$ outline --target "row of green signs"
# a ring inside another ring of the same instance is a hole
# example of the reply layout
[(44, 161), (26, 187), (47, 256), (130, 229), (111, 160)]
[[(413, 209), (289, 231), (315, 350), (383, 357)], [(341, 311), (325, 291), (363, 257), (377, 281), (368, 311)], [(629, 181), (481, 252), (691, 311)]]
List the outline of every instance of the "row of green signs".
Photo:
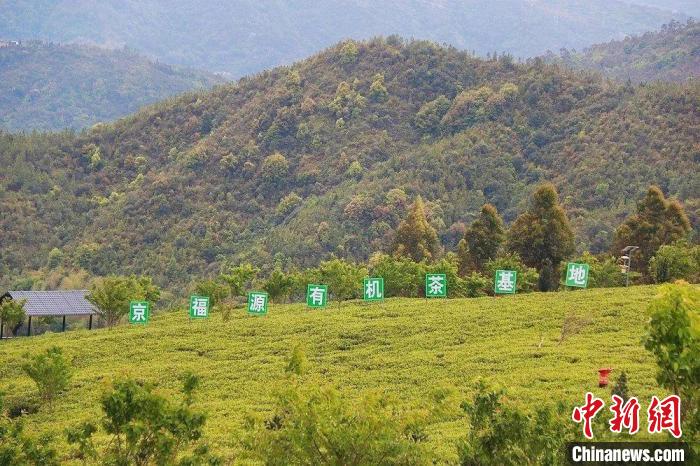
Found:
[[(189, 317), (192, 319), (204, 319), (209, 317), (210, 305), (210, 298), (205, 296), (198, 296), (194, 295), (190, 297), (189, 312)], [(129, 322), (133, 324), (146, 324), (150, 318), (150, 303), (147, 301), (130, 301)]]
[[(517, 289), (517, 271), (511, 270), (497, 270), (495, 275), (494, 288), (495, 294), (515, 294)], [(425, 283), (425, 297), (430, 298), (447, 298), (447, 276), (443, 274), (426, 274)], [(566, 286), (583, 288), (587, 287), (589, 268), (588, 264), (567, 263)], [(364, 278), (363, 289), (363, 300), (368, 301), (379, 301), (384, 299), (384, 280), (380, 277)], [(307, 306), (314, 308), (325, 308), (328, 301), (328, 285), (310, 284), (307, 287)], [(254, 291), (248, 293), (247, 309), (250, 314), (257, 315), (266, 315), (268, 310), (269, 294), (264, 292)], [(203, 319), (209, 317), (210, 305), (209, 297), (192, 295), (190, 299), (189, 308), (189, 318), (194, 319)], [(148, 301), (132, 301), (130, 305), (129, 322), (133, 324), (144, 324), (148, 322), (150, 315), (150, 306)]]

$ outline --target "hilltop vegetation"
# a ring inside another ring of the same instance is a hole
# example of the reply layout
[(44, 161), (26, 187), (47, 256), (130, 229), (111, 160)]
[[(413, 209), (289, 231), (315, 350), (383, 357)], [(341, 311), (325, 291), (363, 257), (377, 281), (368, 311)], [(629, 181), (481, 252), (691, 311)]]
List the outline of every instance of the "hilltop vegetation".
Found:
[[(0, 160), (5, 168), (0, 179), (1, 281), (5, 286), (41, 267), (82, 268), (91, 274), (132, 273), (151, 275), (157, 283), (174, 289), (187, 283), (193, 275), (217, 274), (224, 262), (251, 261), (264, 269), (314, 266), (330, 254), (363, 261), (376, 251), (389, 249), (398, 225), (416, 195), (423, 195), (428, 218), (447, 250), (455, 250), (466, 228), (486, 201), (495, 205), (508, 224), (527, 209), (527, 198), (536, 183), (549, 180), (556, 185), (576, 235), (576, 249), (600, 252), (609, 249), (614, 231), (652, 183), (684, 202), (692, 223), (697, 224), (700, 177), (698, 170), (699, 84), (620, 85), (537, 61), (519, 66), (506, 57), (488, 61), (425, 42), (403, 43), (394, 38), (363, 43), (346, 42), (289, 68), (279, 68), (206, 93), (190, 94), (152, 106), (128, 118), (78, 134), (0, 135)], [(54, 275), (42, 286), (59, 287), (62, 277)]]
[(62, 42), (75, 42), (112, 46), (126, 45), (165, 62), (219, 72), (228, 72), (238, 77), (298, 60), (346, 38), (367, 39), (379, 35), (394, 34), (445, 43), (481, 54), (504, 52), (523, 57), (534, 56), (563, 47), (580, 49), (591, 44), (657, 28), (673, 19), (684, 20), (684, 8), (677, 13), (617, 0), (570, 0), (524, 1), (520, 0), (372, 1), (319, 2), (306, 0), (264, 3), (248, 0), (222, 2), (210, 0), (143, 0), (138, 2), (65, 0), (48, 0), (29, 2), (6, 0), (0, 3), (0, 38), (35, 39)]
[(622, 81), (630, 80), (635, 83), (659, 80), (664, 81), (683, 82), (689, 79), (697, 79), (700, 74), (700, 23), (691, 20), (684, 24), (674, 22), (663, 26), (661, 30), (628, 37), (623, 40), (600, 44), (589, 47), (580, 52), (563, 50), (560, 57), (554, 60), (550, 54), (547, 59), (559, 62), (576, 69), (598, 71), (607, 76)]
[(209, 73), (176, 68), (151, 61), (130, 50), (107, 50), (94, 47), (31, 42), (18, 45), (0, 46), (0, 128), (8, 130), (36, 130), (81, 129), (101, 121), (110, 121), (134, 112), (143, 106), (186, 91), (209, 88), (215, 84), (225, 82), (222, 78)]
[[(246, 417), (274, 422), (272, 415), (275, 394), (291, 385), (285, 369), (301, 375), (300, 383), (309, 386), (336, 386), (351, 402), (367, 394), (382, 394), (397, 400), (399, 406), (421, 410), (432, 400), (441, 399), (441, 415), (431, 419), (420, 438), (438, 461), (456, 460), (456, 441), (466, 435), (467, 423), (458, 405), (474, 393), (474, 382), (480, 378), (506, 388), (508, 403), (529, 412), (562, 401), (569, 411), (589, 389), (609, 403), (610, 391), (597, 387), (597, 370), (602, 367), (614, 367), (614, 377), (624, 370), (629, 378), (628, 391), (645, 404), (652, 395), (662, 396), (665, 392), (654, 380), (657, 370), (653, 357), (641, 344), (647, 320), (645, 311), (657, 287), (636, 287), (575, 292), (520, 295), (512, 297), (430, 301), (414, 299), (393, 299), (371, 305), (345, 302), (321, 311), (310, 311), (303, 305), (274, 305), (266, 318), (250, 317), (240, 308), (227, 316), (216, 313), (208, 321), (190, 322), (184, 309), (158, 315), (144, 328), (122, 326), (111, 330), (79, 331), (3, 341), (0, 356), (0, 391), (6, 392), (6, 406), (10, 411), (29, 410), (22, 418), (26, 431), (35, 437), (53, 432), (61, 460), (76, 459), (74, 449), (65, 444), (65, 429), (100, 418), (99, 398), (112, 383), (128, 377), (154, 385), (157, 393), (177, 400), (183, 374), (191, 372), (200, 376), (202, 382), (194, 400), (196, 408), (208, 414), (204, 434), (215, 454), (244, 461), (250, 432)], [(40, 354), (58, 344), (74, 369), (69, 388), (50, 404), (35, 408), (36, 388), (20, 367), (23, 353)], [(305, 358), (290, 355), (301, 342)], [(596, 428), (596, 436), (608, 430), (602, 425)]]

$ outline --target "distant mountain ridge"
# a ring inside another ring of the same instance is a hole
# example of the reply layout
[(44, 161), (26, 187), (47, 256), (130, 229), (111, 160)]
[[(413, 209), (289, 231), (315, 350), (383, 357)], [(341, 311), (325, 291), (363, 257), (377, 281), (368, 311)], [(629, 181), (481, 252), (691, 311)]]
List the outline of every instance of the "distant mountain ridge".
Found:
[(592, 44), (654, 29), (674, 19), (685, 20), (685, 15), (620, 0), (377, 0), (312, 1), (308, 0), (271, 1), (235, 0), (224, 2), (213, 0), (142, 0), (137, 2), (118, 0), (6, 0), (0, 3), (0, 37), (83, 43), (118, 47), (125, 45), (167, 63), (231, 74), (238, 77), (296, 61), (346, 38), (362, 39), (393, 34), (451, 44), (460, 49), (474, 51), (481, 56), (495, 52), (506, 52), (518, 57), (531, 57), (562, 48), (579, 49)]
[(210, 73), (175, 67), (151, 61), (133, 51), (124, 49), (110, 50), (81, 45), (60, 45), (33, 41), (21, 43), (13, 40), (0, 41), (0, 129), (15, 131), (20, 130), (41, 130), (80, 129), (99, 122), (110, 121), (137, 111), (141, 107), (177, 94), (193, 90), (209, 88), (216, 84), (226, 82), (223, 78)]
[(696, 0), (628, 0), (626, 2), (640, 5), (654, 7), (664, 10), (682, 13), (693, 17), (696, 19), (700, 19), (700, 3)]
[(624, 40), (595, 45), (587, 48), (580, 52), (563, 50), (559, 56), (547, 55), (547, 60), (560, 63), (576, 69), (598, 71), (604, 75), (621, 81), (630, 80), (635, 83), (655, 81), (656, 80), (678, 82), (700, 78), (700, 23), (690, 19), (686, 24), (674, 22), (663, 26), (661, 30), (625, 38)]

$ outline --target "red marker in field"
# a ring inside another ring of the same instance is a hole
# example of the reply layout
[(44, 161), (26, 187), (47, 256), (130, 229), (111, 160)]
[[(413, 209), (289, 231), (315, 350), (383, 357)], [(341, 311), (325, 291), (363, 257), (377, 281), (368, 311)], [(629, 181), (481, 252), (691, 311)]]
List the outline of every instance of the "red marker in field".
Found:
[(599, 387), (604, 387), (608, 386), (609, 382), (608, 378), (610, 373), (614, 370), (611, 368), (603, 368), (598, 370), (599, 374)]

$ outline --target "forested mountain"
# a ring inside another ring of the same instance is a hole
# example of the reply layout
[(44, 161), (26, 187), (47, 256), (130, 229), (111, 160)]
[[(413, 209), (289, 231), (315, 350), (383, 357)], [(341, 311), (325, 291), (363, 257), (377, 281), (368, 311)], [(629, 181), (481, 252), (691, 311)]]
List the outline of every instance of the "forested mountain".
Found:
[(189, 90), (208, 88), (225, 80), (213, 74), (177, 68), (153, 62), (129, 50), (106, 50), (94, 47), (74, 45), (59, 45), (36, 42), (18, 44), (0, 41), (0, 128), (12, 130), (82, 128), (100, 121), (109, 121), (134, 112), (143, 106)]
[(172, 288), (191, 280), (192, 274), (216, 273), (224, 261), (249, 260), (268, 269), (276, 264), (286, 267), (314, 264), (331, 254), (360, 259), (388, 247), (409, 203), (419, 194), (425, 199), (430, 218), (448, 249), (453, 248), (484, 202), (493, 202), (509, 223), (526, 208), (526, 199), (535, 184), (550, 180), (557, 185), (577, 235), (578, 249), (607, 250), (614, 230), (652, 183), (682, 200), (696, 226), (700, 204), (700, 144), (700, 83), (626, 85), (536, 61), (520, 65), (505, 57), (485, 61), (456, 50), (420, 41), (406, 43), (391, 38), (360, 43), (345, 42), (290, 67), (280, 68), (205, 92), (188, 94), (146, 108), (131, 117), (78, 134), (0, 135), (0, 286), (29, 271), (49, 265), (71, 264), (97, 274), (143, 272)]
[(700, 23), (691, 20), (684, 24), (673, 22), (662, 27), (660, 31), (646, 33), (642, 35), (628, 37), (622, 40), (592, 46), (580, 52), (563, 50), (558, 57), (548, 55), (548, 61), (556, 61), (577, 69), (594, 70), (612, 78), (624, 81), (628, 79), (636, 83), (658, 80), (678, 82), (700, 77)]
[(581, 49), (588, 45), (654, 29), (673, 19), (685, 20), (683, 10), (677, 13), (621, 0), (364, 0), (327, 1), (295, 0), (285, 1), (236, 0), (224, 2), (212, 0), (148, 0), (134, 1), (112, 0), (6, 0), (0, 3), (0, 38), (19, 39), (38, 39), (57, 42), (77, 42), (111, 46), (127, 46), (169, 63), (233, 74), (238, 77), (304, 58), (343, 39), (363, 39), (394, 34), (446, 43), (485, 56), (490, 52), (509, 53), (519, 57), (530, 57), (563, 47)]

